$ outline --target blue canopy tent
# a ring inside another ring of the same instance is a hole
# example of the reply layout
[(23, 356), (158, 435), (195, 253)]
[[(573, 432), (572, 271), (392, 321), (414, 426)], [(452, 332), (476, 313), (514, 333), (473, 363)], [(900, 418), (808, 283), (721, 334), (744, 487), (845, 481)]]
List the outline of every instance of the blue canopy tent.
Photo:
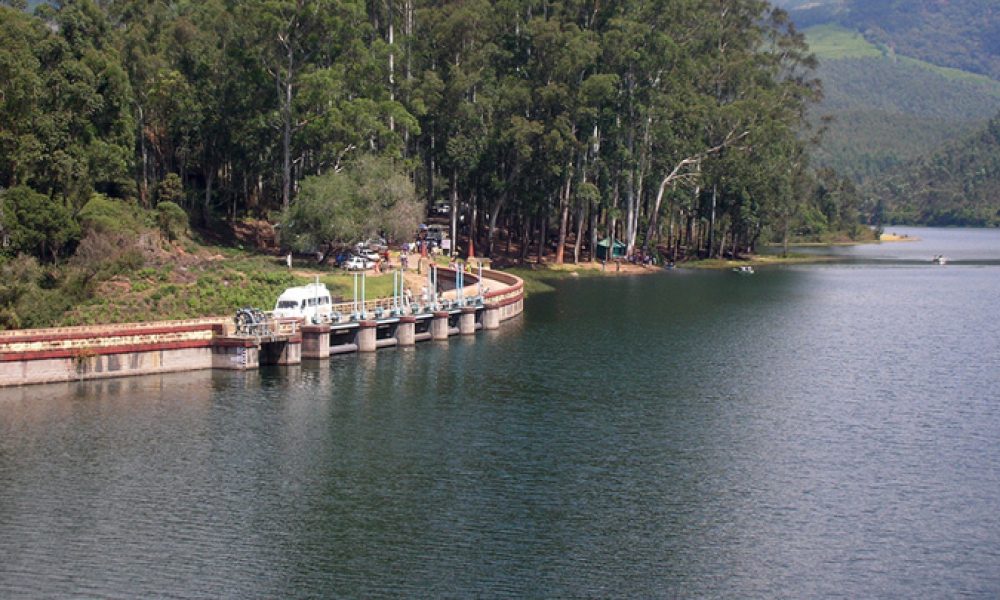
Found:
[(597, 244), (596, 255), (598, 260), (613, 260), (625, 258), (626, 252), (626, 244), (618, 240), (612, 242), (611, 238), (606, 238)]

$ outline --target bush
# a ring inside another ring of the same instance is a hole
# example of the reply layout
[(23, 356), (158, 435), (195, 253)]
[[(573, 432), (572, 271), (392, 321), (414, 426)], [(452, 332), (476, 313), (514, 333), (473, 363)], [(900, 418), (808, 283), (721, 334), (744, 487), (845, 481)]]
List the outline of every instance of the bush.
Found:
[(60, 257), (80, 236), (79, 226), (64, 201), (41, 194), (25, 186), (17, 186), (0, 194), (0, 227), (8, 239), (6, 251), (9, 255), (28, 254), (44, 260), (49, 259), (57, 263)]
[(80, 244), (70, 264), (84, 271), (88, 276), (99, 280), (106, 279), (114, 275), (130, 273), (143, 267), (144, 261), (144, 256), (137, 244), (135, 236), (127, 233), (90, 231)]
[(157, 204), (157, 222), (162, 233), (171, 241), (178, 239), (187, 233), (189, 227), (189, 223), (187, 213), (178, 205), (170, 200)]
[(78, 218), (82, 227), (85, 232), (116, 233), (138, 233), (142, 227), (142, 222), (137, 207), (121, 200), (111, 199), (102, 194), (94, 194), (78, 213)]
[(183, 201), (184, 197), (183, 185), (179, 176), (175, 173), (169, 173), (157, 185), (155, 191), (155, 195), (158, 205), (167, 202), (177, 204)]

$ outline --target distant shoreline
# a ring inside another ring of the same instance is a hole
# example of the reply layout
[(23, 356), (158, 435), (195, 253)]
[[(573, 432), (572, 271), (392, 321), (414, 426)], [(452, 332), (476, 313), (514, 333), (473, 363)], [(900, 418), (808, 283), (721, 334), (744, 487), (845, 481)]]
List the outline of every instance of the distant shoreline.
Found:
[(880, 237), (879, 242), (905, 242), (922, 241), (918, 237), (907, 234), (883, 233)]
[[(879, 239), (812, 242), (789, 242), (787, 247), (794, 248), (841, 247), (864, 245), (884, 243), (911, 242), (916, 242), (921, 241), (921, 238), (907, 234), (890, 233), (882, 233)], [(769, 247), (779, 247), (784, 245), (778, 242), (768, 244)]]

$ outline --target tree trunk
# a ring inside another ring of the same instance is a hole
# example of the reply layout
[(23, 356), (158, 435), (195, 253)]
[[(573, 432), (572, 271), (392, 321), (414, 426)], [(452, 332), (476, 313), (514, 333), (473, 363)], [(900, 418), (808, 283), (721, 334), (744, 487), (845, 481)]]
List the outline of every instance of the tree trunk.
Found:
[[(389, 48), (388, 64), (389, 74), (388, 72), (389, 94), (390, 101), (395, 101), (395, 64), (393, 7), (392, 0), (387, 0), (387, 24), (388, 28), (387, 35), (387, 40)], [(389, 130), (395, 132), (395, 125), (394, 118), (390, 113), (389, 120)]]
[(140, 203), (145, 208), (150, 208), (148, 171), (148, 151), (146, 146), (144, 120), (144, 112), (140, 104), (138, 107), (138, 127), (141, 163), (140, 166), (141, 170), (139, 183)]
[(716, 218), (717, 194), (717, 185), (713, 185), (711, 209), (708, 233), (708, 250), (707, 255), (710, 259), (713, 255), (714, 247), (714, 241)]
[(637, 203), (635, 193), (635, 173), (630, 171), (627, 179), (626, 202), (625, 229), (626, 255), (631, 254), (635, 237), (634, 224), (636, 219)]
[(279, 87), (279, 93), (283, 92), (282, 105), (282, 119), (283, 123), (282, 140), (282, 206), (286, 211), (290, 206), (291, 188), (291, 155), (292, 115), (292, 102), (293, 92), (292, 79), (294, 60), (293, 46), (289, 43), (287, 47), (287, 68), (284, 81), (282, 84), (280, 76), (276, 74)]
[(207, 168), (205, 175), (205, 186), (206, 186), (203, 206), (202, 209), (202, 220), (203, 224), (208, 224), (209, 220), (209, 216), (211, 205), (212, 189), (215, 173), (213, 168)]
[(511, 251), (511, 244), (513, 236), (512, 233), (512, 225), (509, 219), (505, 220), (506, 242), (506, 248), (505, 253), (509, 258)]
[(789, 239), (789, 233), (790, 215), (786, 214), (784, 219), (783, 236), (783, 257), (788, 257)]
[(572, 162), (567, 167), (564, 186), (560, 194), (560, 220), (558, 236), (558, 245), (556, 249), (554, 263), (559, 264), (564, 264), (564, 249), (567, 233), (570, 204), (569, 200), (571, 188), (572, 174)]
[(451, 189), (450, 224), (451, 248), (448, 255), (455, 256), (457, 253), (457, 232), (457, 223), (459, 199), (457, 169), (454, 169), (452, 174)]
[(668, 239), (667, 250), (674, 258), (676, 256), (675, 247), (675, 241), (674, 237), (675, 231), (675, 211), (673, 206), (671, 203), (670, 212), (670, 216), (668, 230)]
[(591, 204), (590, 209), (589, 221), (590, 235), (590, 244), (589, 249), (590, 261), (593, 262), (597, 260), (596, 251), (598, 241), (597, 222), (597, 214), (599, 209), (598, 205)]
[(579, 264), (580, 260), (580, 257), (586, 212), (586, 207), (581, 205), (578, 209), (576, 222), (577, 228), (574, 243), (574, 255), (573, 260), (574, 264)]
[(521, 247), (520, 250), (519, 263), (526, 263), (529, 252), (530, 236), (530, 223), (531, 219), (525, 218), (522, 221)]
[(539, 233), (539, 241), (537, 249), (537, 264), (541, 265), (545, 256), (547, 232), (548, 226), (548, 218), (541, 218), (541, 225)]

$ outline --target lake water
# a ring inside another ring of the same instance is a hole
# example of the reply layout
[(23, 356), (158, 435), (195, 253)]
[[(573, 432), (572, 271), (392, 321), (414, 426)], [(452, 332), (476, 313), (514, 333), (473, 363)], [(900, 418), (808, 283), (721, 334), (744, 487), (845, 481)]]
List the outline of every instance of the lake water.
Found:
[[(525, 316), (500, 330), (452, 341), (247, 373), (207, 372), (0, 391), (0, 597), (218, 598), (289, 597), (998, 597), (1000, 584), (1000, 231), (906, 230), (924, 241), (840, 249), (849, 262), (760, 270), (755, 276), (681, 270), (643, 277), (568, 280), (528, 299)], [(944, 253), (956, 263), (931, 266), (930, 257)]]

